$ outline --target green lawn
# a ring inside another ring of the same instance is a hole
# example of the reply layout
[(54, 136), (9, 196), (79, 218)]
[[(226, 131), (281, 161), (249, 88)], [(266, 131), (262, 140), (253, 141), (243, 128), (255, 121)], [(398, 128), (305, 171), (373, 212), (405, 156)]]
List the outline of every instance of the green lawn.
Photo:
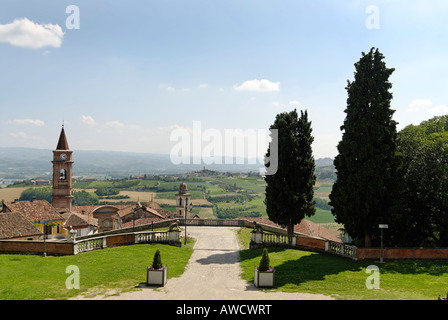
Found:
[[(275, 284), (275, 290), (287, 292), (300, 292), (331, 295), (337, 299), (398, 300), (408, 299), (417, 300), (436, 300), (439, 294), (444, 297), (448, 289), (448, 261), (444, 260), (434, 261), (412, 260), (402, 260), (388, 261), (383, 264), (373, 261), (356, 261), (328, 254), (280, 248), (268, 248), (271, 265), (276, 269)], [(262, 249), (246, 250), (240, 251), (241, 266), (243, 270), (242, 278), (249, 282), (253, 282), (253, 268), (258, 265), (262, 253)], [(373, 273), (366, 273), (366, 268), (370, 265), (376, 265), (379, 269), (379, 289), (367, 289), (366, 280)], [(248, 229), (242, 229), (239, 236), (240, 242), (244, 248), (248, 247), (250, 234)]]
[[(54, 299), (65, 299), (82, 294), (104, 294), (110, 289), (122, 292), (133, 290), (138, 284), (146, 282), (146, 268), (151, 264), (156, 249), (160, 250), (163, 264), (168, 266), (168, 278), (177, 277), (182, 274), (192, 253), (193, 240), (187, 246), (177, 247), (159, 244), (145, 244), (110, 248), (83, 253), (73, 256), (45, 257), (34, 255), (0, 255), (0, 300), (31, 300)], [(66, 289), (66, 280), (72, 273), (66, 273), (66, 268), (72, 265), (78, 266), (80, 275), (80, 289)]]

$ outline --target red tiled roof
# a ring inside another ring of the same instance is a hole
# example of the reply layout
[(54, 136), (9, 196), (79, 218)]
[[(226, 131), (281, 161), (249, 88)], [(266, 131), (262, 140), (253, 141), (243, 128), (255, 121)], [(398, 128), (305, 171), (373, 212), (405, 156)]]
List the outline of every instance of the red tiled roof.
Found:
[[(104, 205), (92, 205), (88, 206), (72, 206), (71, 212), (81, 213), (80, 214), (84, 211), (84, 214), (89, 214), (93, 212), (96, 209), (103, 206)], [(135, 206), (136, 205), (131, 204), (128, 204), (124, 205), (110, 205), (119, 209), (119, 211), (123, 210), (124, 213), (127, 208), (131, 208)]]
[[(145, 224), (149, 224), (152, 222), (157, 222), (161, 221), (161, 219), (157, 217), (149, 217), (145, 218), (135, 219), (135, 226), (144, 225)], [(121, 225), (121, 228), (125, 228), (132, 227), (134, 226), (134, 221), (131, 220)]]
[[(327, 240), (338, 242), (343, 242), (339, 238), (328, 229), (307, 219), (302, 219), (302, 221), (294, 226), (294, 232), (308, 236), (320, 238)], [(286, 229), (281, 226), (273, 222), (267, 218), (240, 217), (239, 219), (245, 219), (249, 221), (255, 221), (258, 223)]]
[(63, 216), (49, 203), (45, 200), (35, 200), (31, 201), (18, 201), (13, 203), (5, 202), (4, 205), (8, 210), (2, 209), (6, 212), (18, 212), (31, 222), (37, 222), (41, 220), (57, 221), (64, 220)]
[(6, 212), (4, 213), (0, 213), (0, 239), (10, 239), (28, 237), (32, 237), (42, 235), (42, 232), (39, 231), (35, 225), (34, 225), (22, 215), (17, 212)]
[(72, 212), (67, 214), (69, 216), (68, 217), (64, 225), (66, 227), (71, 227), (76, 228), (83, 227), (87, 227), (90, 225), (97, 225), (98, 223), (97, 219), (93, 217), (92, 216), (79, 214), (79, 213)]

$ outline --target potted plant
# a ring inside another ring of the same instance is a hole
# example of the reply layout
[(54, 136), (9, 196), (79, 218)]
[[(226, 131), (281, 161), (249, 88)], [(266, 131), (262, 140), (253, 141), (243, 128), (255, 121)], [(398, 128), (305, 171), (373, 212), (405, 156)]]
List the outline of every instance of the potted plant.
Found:
[(167, 266), (163, 266), (162, 264), (161, 255), (159, 250), (157, 250), (154, 256), (152, 265), (151, 265), (147, 269), (147, 285), (156, 286), (163, 286), (166, 284), (167, 280)]
[(255, 269), (254, 274), (254, 283), (256, 287), (273, 287), (274, 285), (274, 278), (275, 270), (274, 268), (270, 266), (270, 262), (267, 249), (265, 247), (263, 250), (262, 257), (260, 261), (259, 266), (254, 268)]

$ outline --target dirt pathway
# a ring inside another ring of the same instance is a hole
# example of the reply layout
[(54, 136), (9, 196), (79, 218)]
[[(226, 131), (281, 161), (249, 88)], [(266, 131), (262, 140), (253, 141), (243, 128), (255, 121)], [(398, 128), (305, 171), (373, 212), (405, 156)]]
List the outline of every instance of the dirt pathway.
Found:
[(142, 290), (120, 294), (119, 296), (97, 297), (93, 299), (126, 300), (130, 299), (135, 300), (323, 300), (333, 299), (327, 296), (318, 294), (271, 292), (260, 291), (253, 284), (240, 279), (241, 269), (239, 263), (238, 244), (235, 232), (237, 228), (227, 227), (188, 227), (187, 232), (197, 240), (194, 250), (186, 269), (181, 277), (169, 279), (165, 287), (155, 289), (151, 287), (142, 286)]

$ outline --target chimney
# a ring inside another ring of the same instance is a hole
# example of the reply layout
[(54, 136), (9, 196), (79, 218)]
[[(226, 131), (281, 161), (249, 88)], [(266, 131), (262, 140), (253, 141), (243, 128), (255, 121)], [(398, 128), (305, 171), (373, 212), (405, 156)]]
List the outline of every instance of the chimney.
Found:
[(36, 196), (33, 196), (31, 200), (31, 202), (37, 201), (36, 200)]
[(82, 215), (85, 215), (85, 211), (83, 209), (82, 211)]

